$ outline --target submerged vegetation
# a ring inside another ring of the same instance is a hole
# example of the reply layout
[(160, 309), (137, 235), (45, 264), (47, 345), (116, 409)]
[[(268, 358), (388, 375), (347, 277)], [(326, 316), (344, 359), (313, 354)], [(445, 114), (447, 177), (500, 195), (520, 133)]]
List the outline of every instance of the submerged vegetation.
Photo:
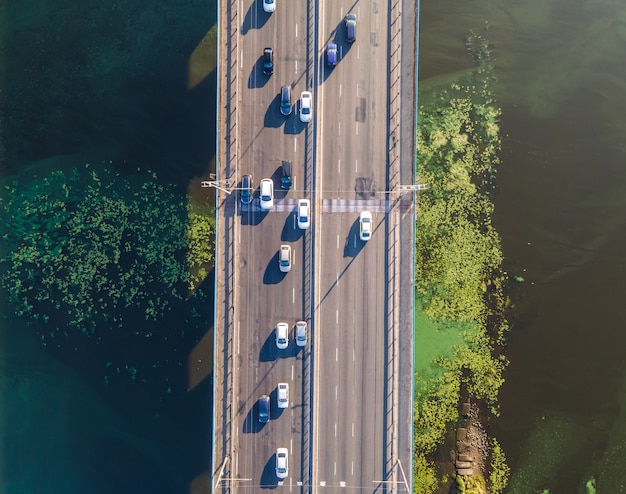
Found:
[[(421, 98), (418, 134), (418, 175), (420, 182), (428, 185), (428, 190), (420, 195), (416, 243), (416, 276), (417, 310), (422, 310), (430, 320), (442, 325), (457, 325), (463, 328), (461, 342), (452, 348), (448, 356), (432, 355), (431, 367), (438, 369), (435, 375), (416, 384), (415, 419), (415, 493), (431, 494), (447, 484), (444, 479), (438, 480), (434, 454), (444, 441), (446, 433), (459, 418), (458, 406), (462, 396), (479, 400), (491, 414), (498, 414), (498, 391), (503, 381), (502, 374), (507, 360), (494, 349), (503, 342), (507, 326), (504, 316), (505, 302), (503, 290), (508, 278), (502, 269), (502, 256), (499, 237), (491, 223), (493, 208), (490, 195), (494, 185), (500, 147), (499, 126), (499, 110), (495, 107), (492, 89), (494, 78), (487, 41), (473, 34), (468, 40), (468, 49), (477, 64), (472, 73), (449, 87), (436, 88)], [(489, 452), (483, 452), (493, 461), (489, 472), (485, 472), (488, 484), (478, 474), (475, 479), (458, 477), (456, 484), (457, 492), (484, 492), (485, 487), (494, 494), (500, 493), (506, 485), (508, 473), (503, 451), (493, 440)]]
[[(14, 313), (29, 320), (39, 333), (43, 344), (61, 347), (67, 339), (74, 348), (87, 338), (99, 342), (111, 338), (149, 338), (173, 343), (175, 330), (184, 332), (209, 304), (200, 286), (212, 267), (214, 219), (211, 210), (200, 211), (190, 205), (186, 194), (173, 186), (159, 184), (155, 174), (139, 172), (123, 177), (107, 168), (87, 166), (69, 172), (55, 171), (26, 183), (22, 180), (5, 185), (0, 206), (3, 227), (2, 238), (4, 250), (1, 261), (0, 283), (6, 291)], [(175, 328), (156, 324), (174, 314), (180, 324)]]

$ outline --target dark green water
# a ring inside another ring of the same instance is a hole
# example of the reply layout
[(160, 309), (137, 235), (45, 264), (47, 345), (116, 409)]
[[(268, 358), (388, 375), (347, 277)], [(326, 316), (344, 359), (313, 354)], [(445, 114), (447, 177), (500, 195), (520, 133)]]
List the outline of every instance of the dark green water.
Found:
[[(142, 180), (137, 168), (155, 170), (162, 184), (178, 186), (183, 213), (187, 188), (208, 170), (214, 156), (215, 85), (214, 50), (208, 35), (216, 21), (215, 2), (202, 0), (128, 1), (107, 2), (62, 0), (51, 2), (36, 0), (25, 2), (0, 2), (0, 185), (15, 180), (25, 186), (58, 170), (84, 169), (84, 163), (98, 164), (134, 184)], [(3, 292), (0, 301), (0, 468), (0, 492), (13, 494), (134, 493), (184, 493), (197, 491), (211, 467), (211, 378), (192, 376), (198, 344), (213, 323), (210, 307), (199, 315), (201, 322), (192, 326), (183, 323), (192, 307), (183, 303), (152, 329), (145, 320), (128, 320), (118, 332), (97, 330), (93, 338), (71, 333), (59, 346), (42, 347), (38, 333), (64, 320), (60, 313), (46, 325), (18, 318)], [(157, 343), (124, 335), (151, 330), (162, 335)], [(134, 368), (124, 368), (125, 362), (140, 368), (134, 381)], [(2, 256), (8, 245), (1, 244)]]
[(626, 3), (619, 1), (603, 0), (422, 1), (420, 78), (425, 88), (431, 77), (449, 75), (470, 66), (462, 44), (469, 29), (484, 31), (493, 44), (498, 81), (496, 93), (502, 112), (502, 165), (497, 182), (495, 224), (503, 240), (503, 249), (509, 271), (526, 279), (512, 295), (516, 303), (507, 353), (511, 362), (501, 394), (501, 416), (491, 427), (507, 453), (512, 470), (509, 493), (533, 493), (549, 487), (551, 494), (584, 492), (583, 483), (594, 476), (599, 492), (626, 492), (622, 466), (626, 460), (626, 394), (624, 310), (626, 267), (626, 192)]

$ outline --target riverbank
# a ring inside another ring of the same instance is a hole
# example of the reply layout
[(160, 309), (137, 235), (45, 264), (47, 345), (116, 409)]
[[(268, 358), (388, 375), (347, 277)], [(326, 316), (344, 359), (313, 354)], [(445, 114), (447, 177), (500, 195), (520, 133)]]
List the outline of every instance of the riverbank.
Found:
[[(424, 493), (448, 492), (453, 483), (457, 492), (498, 494), (505, 487), (509, 472), (502, 450), (495, 438), (488, 438), (490, 418), (498, 415), (498, 391), (503, 381), (502, 374), (507, 362), (500, 352), (508, 326), (505, 320), (507, 275), (502, 268), (503, 259), (498, 235), (491, 223), (493, 204), (490, 196), (494, 189), (500, 149), (499, 114), (493, 95), (494, 76), (489, 44), (483, 37), (473, 34), (467, 38), (468, 55), (475, 61), (475, 68), (454, 82), (430, 88), (420, 94), (420, 122), (418, 132), (418, 180), (428, 185), (428, 190), (420, 195), (420, 213), (417, 226), (416, 251), (416, 314), (415, 492)], [(476, 402), (478, 406), (462, 412), (461, 398)], [(455, 456), (450, 455), (450, 440), (454, 446)], [(463, 455), (463, 460), (457, 463), (456, 454)]]

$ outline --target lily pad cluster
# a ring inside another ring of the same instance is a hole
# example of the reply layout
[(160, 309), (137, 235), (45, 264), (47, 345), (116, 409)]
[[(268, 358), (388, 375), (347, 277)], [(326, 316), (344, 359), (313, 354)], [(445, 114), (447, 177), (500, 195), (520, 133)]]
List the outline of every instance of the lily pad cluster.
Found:
[(87, 166), (70, 172), (55, 171), (26, 183), (22, 180), (5, 185), (0, 208), (4, 251), (0, 263), (0, 283), (7, 292), (15, 314), (47, 324), (39, 325), (43, 343), (74, 332), (103, 338), (102, 332), (122, 328), (127, 320), (132, 321), (134, 335), (149, 337), (158, 331), (155, 323), (179, 303), (203, 296), (197, 289), (212, 264), (214, 218), (210, 211), (195, 211), (186, 195), (174, 186), (160, 184), (155, 173), (137, 173), (124, 177), (109, 168)]

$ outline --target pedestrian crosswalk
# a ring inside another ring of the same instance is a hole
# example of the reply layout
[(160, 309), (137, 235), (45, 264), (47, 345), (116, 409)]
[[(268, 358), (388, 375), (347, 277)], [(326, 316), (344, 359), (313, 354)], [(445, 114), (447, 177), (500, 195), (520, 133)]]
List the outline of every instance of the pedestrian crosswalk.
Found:
[[(366, 210), (375, 213), (388, 213), (390, 209), (389, 199), (384, 199), (380, 200), (374, 199), (358, 200), (360, 199), (324, 199), (321, 201), (322, 213), (357, 213)], [(288, 199), (276, 200), (275, 198), (273, 208), (268, 212), (295, 212), (297, 205), (297, 199)], [(241, 212), (262, 212), (259, 204), (259, 200), (255, 199), (250, 205), (240, 205)]]

